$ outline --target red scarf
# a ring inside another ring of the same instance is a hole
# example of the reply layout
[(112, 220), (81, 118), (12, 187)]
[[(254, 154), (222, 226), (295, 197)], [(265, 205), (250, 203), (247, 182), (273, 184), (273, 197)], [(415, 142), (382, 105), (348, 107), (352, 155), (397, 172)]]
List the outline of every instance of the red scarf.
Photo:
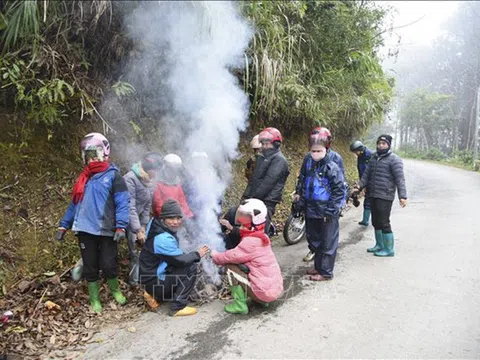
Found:
[(83, 199), (85, 187), (86, 184), (92, 175), (106, 171), (108, 169), (109, 165), (108, 161), (101, 162), (95, 161), (90, 163), (84, 168), (82, 172), (77, 179), (73, 188), (72, 195), (72, 199), (75, 205)]
[(239, 229), (241, 240), (245, 237), (255, 237), (261, 239), (264, 246), (270, 245), (270, 240), (267, 234), (266, 235), (264, 231), (265, 227), (265, 224), (262, 224), (251, 230), (245, 228), (241, 228)]

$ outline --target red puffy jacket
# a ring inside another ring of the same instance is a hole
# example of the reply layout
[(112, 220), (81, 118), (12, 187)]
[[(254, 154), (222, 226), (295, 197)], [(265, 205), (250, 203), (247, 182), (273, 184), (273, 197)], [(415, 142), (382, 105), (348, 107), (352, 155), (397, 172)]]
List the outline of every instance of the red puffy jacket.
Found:
[(175, 185), (171, 185), (160, 182), (156, 184), (152, 200), (152, 209), (154, 217), (158, 217), (161, 213), (161, 209), (165, 201), (169, 199), (175, 199), (179, 204), (185, 217), (190, 218), (194, 215), (188, 205), (185, 196), (181, 183)]

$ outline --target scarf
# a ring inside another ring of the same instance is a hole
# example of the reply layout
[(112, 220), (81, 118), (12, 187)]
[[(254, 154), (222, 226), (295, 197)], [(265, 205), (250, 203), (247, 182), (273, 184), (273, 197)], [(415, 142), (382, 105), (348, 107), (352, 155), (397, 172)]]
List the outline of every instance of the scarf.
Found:
[(270, 245), (270, 240), (267, 234), (264, 233), (265, 224), (264, 224), (257, 226), (256, 229), (251, 230), (243, 228), (239, 229), (241, 240), (245, 237), (255, 237), (261, 239), (264, 246)]
[(78, 204), (83, 198), (84, 194), (85, 186), (89, 179), (95, 174), (103, 172), (107, 170), (109, 165), (108, 161), (101, 162), (97, 161), (94, 161), (85, 166), (82, 172), (77, 179), (73, 188), (72, 193), (72, 200), (74, 204)]
[(145, 183), (149, 184), (151, 181), (150, 177), (146, 171), (145, 171), (141, 165), (140, 161), (139, 163), (134, 164), (131, 169), (139, 179), (143, 181)]

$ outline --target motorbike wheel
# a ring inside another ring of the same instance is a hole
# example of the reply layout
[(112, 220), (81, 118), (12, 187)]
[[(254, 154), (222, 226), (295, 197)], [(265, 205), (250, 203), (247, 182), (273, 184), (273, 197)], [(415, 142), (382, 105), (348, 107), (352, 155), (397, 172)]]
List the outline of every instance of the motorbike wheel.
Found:
[(296, 218), (291, 214), (287, 217), (283, 231), (283, 235), (285, 242), (289, 245), (293, 245), (299, 243), (305, 236), (306, 232), (305, 223), (305, 219), (303, 216)]

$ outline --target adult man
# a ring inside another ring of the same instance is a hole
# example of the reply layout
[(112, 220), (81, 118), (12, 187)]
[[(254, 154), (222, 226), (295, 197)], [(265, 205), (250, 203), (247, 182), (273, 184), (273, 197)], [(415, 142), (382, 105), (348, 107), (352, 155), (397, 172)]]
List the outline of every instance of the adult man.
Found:
[(261, 150), (261, 145), (259, 141), (259, 136), (257, 133), (252, 139), (250, 143), (250, 147), (251, 147), (253, 153), (253, 157), (250, 157), (246, 164), (245, 172), (245, 176), (247, 180), (247, 182), (250, 182), (255, 168), (255, 164), (257, 159), (260, 154)]
[(377, 140), (377, 152), (373, 155), (368, 167), (359, 184), (355, 186), (355, 191), (360, 191), (365, 188), (367, 189), (367, 195), (370, 199), (372, 216), (372, 223), (375, 229), (375, 237), (376, 243), (374, 247), (367, 249), (368, 252), (372, 252), (375, 256), (388, 257), (394, 256), (394, 235), (391, 228), (390, 221), (391, 210), (396, 190), (398, 188), (398, 195), (401, 207), (407, 206), (407, 195), (402, 159), (391, 151), (392, 136), (388, 135), (380, 135)]
[(140, 269), (140, 281), (145, 287), (147, 301), (152, 308), (158, 307), (158, 301), (171, 301), (171, 316), (186, 316), (196, 314), (197, 308), (187, 306), (189, 296), (195, 285), (197, 273), (197, 262), (209, 252), (209, 248), (204, 245), (196, 251), (186, 254), (180, 249), (176, 234), (182, 224), (183, 215), (180, 205), (173, 198), (164, 202), (159, 216), (152, 219), (147, 230), (147, 238), (139, 257)]
[[(370, 150), (360, 141), (356, 139), (350, 146), (350, 151), (354, 153), (357, 157), (357, 168), (359, 176), (359, 179), (361, 179), (366, 170), (372, 155)], [(365, 196), (364, 203), (363, 219), (359, 223), (359, 225), (368, 226), (371, 212), (370, 203), (369, 197)]]
[(263, 129), (259, 134), (259, 141), (262, 145), (262, 149), (261, 153), (257, 159), (252, 177), (243, 195), (243, 199), (255, 198), (263, 201), (268, 210), (267, 221), (264, 232), (269, 233), (272, 216), (274, 215), (276, 206), (282, 199), (283, 190), (289, 173), (288, 164), (286, 159), (280, 150), (283, 139), (282, 135), (278, 129), (271, 127)]

